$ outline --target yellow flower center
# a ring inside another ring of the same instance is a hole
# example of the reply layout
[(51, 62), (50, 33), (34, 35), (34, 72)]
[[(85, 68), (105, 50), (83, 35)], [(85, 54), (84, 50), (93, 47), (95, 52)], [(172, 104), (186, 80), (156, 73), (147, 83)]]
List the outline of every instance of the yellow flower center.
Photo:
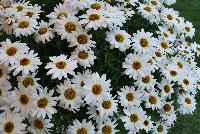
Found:
[(102, 134), (112, 134), (112, 127), (108, 125), (105, 125), (102, 129)]
[(168, 44), (164, 42), (162, 42), (161, 45), (161, 47), (165, 49), (169, 48)]
[(65, 30), (69, 33), (70, 33), (76, 30), (76, 24), (73, 23), (73, 22), (69, 22), (65, 24)]
[(171, 105), (169, 104), (165, 104), (163, 107), (164, 111), (166, 112), (170, 112), (171, 110)]
[(157, 127), (157, 131), (160, 132), (160, 133), (164, 131), (164, 129), (162, 125), (160, 125)]
[(165, 32), (163, 32), (164, 37), (168, 38), (170, 36)]
[(152, 1), (150, 2), (154, 5), (158, 5), (157, 1)]
[(156, 104), (157, 102), (157, 98), (154, 96), (150, 96), (149, 98), (149, 102), (152, 104)]
[(16, 7), (18, 11), (21, 11), (25, 8), (22, 6), (18, 6)]
[(47, 98), (45, 97), (41, 98), (37, 101), (37, 106), (40, 108), (45, 108), (48, 104), (49, 102)]
[(189, 32), (191, 31), (190, 28), (190, 27), (186, 26), (185, 29), (188, 33)]
[(60, 19), (62, 17), (66, 17), (67, 19), (67, 13), (61, 12), (57, 15), (57, 19)]
[(9, 56), (14, 56), (17, 52), (18, 51), (16, 47), (11, 47), (6, 50), (6, 54)]
[(91, 6), (92, 9), (96, 9), (97, 10), (101, 8), (101, 5), (99, 3), (95, 3), (91, 5)]
[(130, 121), (134, 123), (136, 123), (139, 119), (138, 115), (134, 114), (131, 114), (130, 117)]
[(93, 85), (92, 89), (92, 93), (96, 95), (98, 95), (102, 93), (102, 86), (100, 84), (96, 84), (94, 85)]
[(47, 33), (48, 29), (47, 31), (47, 28), (40, 28), (38, 31), (39, 36), (40, 35), (44, 35), (43, 34)]
[(145, 120), (143, 124), (146, 126), (150, 125), (149, 124), (149, 121), (147, 120)]
[(183, 68), (183, 64), (181, 62), (177, 62), (177, 66), (182, 69)]
[(81, 51), (80, 53), (79, 51), (78, 57), (81, 59), (87, 59), (88, 57), (88, 53), (85, 51)]
[(167, 17), (170, 21), (171, 20), (173, 19), (173, 16), (170, 14), (168, 14)]
[(21, 21), (18, 26), (20, 28), (24, 29), (28, 27), (29, 26), (29, 22), (25, 21)]
[(89, 17), (90, 22), (91, 21), (95, 21), (100, 19), (100, 15), (96, 14), (91, 14)]
[(22, 66), (26, 66), (30, 64), (30, 60), (28, 58), (24, 58), (20, 60), (20, 65)]
[(88, 134), (88, 130), (85, 128), (80, 128), (78, 129), (76, 134)]
[(88, 37), (85, 35), (84, 34), (80, 34), (77, 38), (78, 43), (81, 44), (86, 44), (88, 41)]
[(74, 89), (70, 88), (68, 89), (66, 89), (64, 93), (65, 98), (68, 100), (72, 100), (76, 97), (76, 93)]
[(155, 54), (157, 57), (162, 57), (162, 54), (158, 51), (156, 51)]
[(34, 13), (29, 11), (27, 14), (28, 17), (29, 15), (30, 19), (34, 14)]
[(26, 105), (28, 104), (29, 100), (28, 96), (24, 94), (22, 94), (19, 99), (20, 99), (21, 104)]
[(104, 109), (110, 109), (111, 107), (111, 101), (107, 100), (109, 101), (103, 101), (102, 106)]
[(148, 43), (149, 44), (147, 40), (148, 39), (142, 38), (140, 40), (140, 45), (143, 47), (148, 47)]
[(185, 98), (185, 102), (188, 104), (191, 104), (192, 102), (190, 98)]
[(14, 127), (14, 123), (10, 122), (7, 122), (4, 126), (4, 131), (7, 133), (12, 133), (14, 129), (15, 125)]
[(175, 70), (171, 70), (170, 73), (170, 75), (174, 77), (175, 76), (177, 76), (177, 72)]
[(134, 97), (133, 93), (127, 93), (126, 95), (126, 99), (129, 101), (133, 101), (135, 99), (135, 95)]
[(140, 62), (138, 61), (133, 61), (132, 66), (133, 69), (137, 70), (141, 69), (141, 65), (142, 66)]
[(169, 85), (165, 85), (164, 87), (164, 91), (167, 93), (171, 92), (170, 91), (170, 86)]
[(34, 126), (38, 129), (43, 129), (44, 127), (43, 122), (39, 119), (35, 119), (34, 122)]
[(116, 36), (115, 34), (115, 39), (117, 42), (122, 43), (124, 40), (124, 36), (121, 34), (117, 34)]
[(148, 75), (144, 77), (142, 77), (142, 82), (145, 83), (149, 83), (151, 80), (149, 75)]
[(59, 69), (63, 69), (67, 66), (66, 62), (62, 61), (56, 63), (56, 67)]
[(148, 12), (151, 12), (152, 11), (151, 7), (145, 7), (144, 10)]
[(184, 79), (183, 82), (185, 85), (189, 85), (190, 83), (188, 79)]
[(33, 86), (34, 86), (34, 80), (31, 78), (25, 78), (22, 82), (24, 86), (24, 87)]

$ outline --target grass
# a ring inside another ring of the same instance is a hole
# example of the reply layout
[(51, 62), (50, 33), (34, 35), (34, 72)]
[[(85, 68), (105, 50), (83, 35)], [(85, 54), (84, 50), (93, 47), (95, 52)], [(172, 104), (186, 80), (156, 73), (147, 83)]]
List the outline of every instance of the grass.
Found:
[[(180, 12), (180, 16), (184, 17), (186, 20), (191, 21), (196, 29), (196, 35), (194, 39), (196, 42), (200, 43), (200, 5), (200, 0), (178, 0), (176, 4), (174, 6), (175, 9)], [(197, 108), (193, 115), (187, 115), (179, 117), (178, 118), (176, 122), (174, 127), (170, 129), (170, 134), (199, 134), (200, 132), (199, 122), (200, 120), (200, 96), (198, 95), (196, 96), (197, 104)]]

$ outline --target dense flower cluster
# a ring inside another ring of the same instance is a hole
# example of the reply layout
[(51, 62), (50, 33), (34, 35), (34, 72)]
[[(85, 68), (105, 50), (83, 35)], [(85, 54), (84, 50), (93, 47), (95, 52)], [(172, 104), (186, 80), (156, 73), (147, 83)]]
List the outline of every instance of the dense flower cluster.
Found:
[[(118, 122), (122, 121), (128, 134), (135, 134), (144, 129), (147, 133), (160, 134), (166, 134), (168, 130), (175, 122), (177, 114), (191, 114), (194, 112), (196, 103), (195, 96), (198, 92), (200, 85), (200, 68), (197, 67), (195, 57), (200, 55), (200, 45), (186, 41), (192, 39), (195, 33), (192, 23), (179, 16), (179, 12), (167, 7), (167, 5), (175, 4), (176, 0), (148, 0), (144, 1), (134, 0), (116, 0), (113, 4), (108, 1), (92, 0), (65, 0), (56, 6), (50, 14), (46, 14), (46, 18), (40, 18), (40, 14), (43, 12), (40, 5), (33, 5), (27, 1), (0, 0), (0, 29), (9, 35), (13, 35), (20, 38), (32, 35), (37, 43), (44, 44), (53, 40), (55, 36), (60, 36), (61, 40), (65, 40), (69, 43), (68, 48), (72, 48), (75, 50), (70, 55), (62, 54), (55, 56), (48, 57), (48, 63), (43, 66), (49, 76), (61, 83), (54, 87), (41, 87), (40, 82), (41, 78), (37, 78), (37, 74), (41, 67), (42, 63), (38, 53), (30, 49), (30, 44), (24, 43), (23, 39), (19, 41), (13, 41), (11, 37), (0, 43), (0, 110), (2, 111), (0, 115), (0, 133), (5, 134), (20, 134), (24, 133), (41, 134), (51, 133), (51, 128), (55, 125), (51, 121), (52, 116), (58, 112), (58, 107), (77, 113), (81, 107), (86, 107), (85, 120), (73, 119), (65, 133), (74, 134), (114, 134), (123, 130), (117, 129)], [(105, 74), (101, 75), (97, 72), (93, 72), (87, 68), (94, 66), (94, 61), (98, 59), (93, 50), (98, 44), (93, 38), (92, 32), (103, 28), (106, 32), (105, 39), (110, 47), (110, 49), (126, 54), (126, 49), (130, 52), (126, 55), (122, 65), (123, 73), (133, 80), (132, 85), (126, 85), (114, 94), (111, 83)], [(137, 13), (150, 22), (158, 27), (157, 31), (154, 34), (143, 29), (139, 29), (134, 33), (130, 33), (122, 27)], [(153, 112), (159, 114), (159, 120), (154, 119), (151, 114)], [(75, 71), (80, 67), (85, 68), (84, 72)], [(17, 87), (12, 86), (16, 82), (11, 79), (17, 78)]]

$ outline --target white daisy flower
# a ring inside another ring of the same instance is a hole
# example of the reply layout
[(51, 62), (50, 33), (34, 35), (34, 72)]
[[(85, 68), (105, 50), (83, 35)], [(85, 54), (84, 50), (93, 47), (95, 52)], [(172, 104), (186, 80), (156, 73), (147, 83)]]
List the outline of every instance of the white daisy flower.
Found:
[(97, 73), (93, 73), (90, 78), (86, 80), (85, 85), (83, 87), (86, 91), (86, 97), (83, 99), (85, 100), (87, 104), (91, 104), (95, 105), (96, 103), (96, 102), (100, 101), (110, 92), (111, 88), (110, 89), (111, 83), (110, 85), (111, 80), (106, 80), (106, 76), (105, 74), (101, 76)]
[(176, 22), (176, 18), (177, 18), (179, 14), (176, 10), (175, 12), (173, 9), (164, 8), (166, 9), (162, 10), (160, 14), (161, 14), (161, 18), (164, 22), (165, 23), (170, 26), (173, 26)]
[(11, 114), (7, 113), (9, 114), (1, 114), (0, 117), (1, 120), (0, 125), (0, 133), (3, 134), (22, 134), (25, 129), (26, 125), (22, 123), (23, 119), (22, 117), (21, 117), (17, 114)]
[(17, 9), (19, 11), (17, 12), (24, 13), (30, 6), (30, 2), (28, 1), (29, 2), (21, 1), (23, 2), (19, 1), (21, 2), (15, 2), (11, 4), (12, 7)]
[(178, 111), (184, 115), (187, 114), (192, 114), (196, 108), (195, 104), (196, 106), (196, 101), (194, 97), (196, 97), (194, 95), (184, 94), (180, 95), (178, 97), (178, 102), (180, 105), (180, 107)]
[(169, 30), (165, 27), (163, 27), (159, 26), (158, 29), (159, 27), (159, 31), (155, 32), (160, 36), (158, 38), (162, 40), (167, 41), (174, 42), (176, 38), (176, 35), (171, 33), (172, 32), (168, 31)]
[(145, 90), (149, 90), (154, 89), (155, 83), (156, 85), (156, 80), (155, 80), (153, 75), (149, 74), (142, 76), (138, 77), (138, 78), (135, 84), (139, 89), (140, 91), (141, 89), (141, 91), (145, 89)]
[(115, 0), (122, 3), (125, 5), (125, 6), (130, 4), (130, 5), (135, 6), (137, 5), (135, 4), (140, 2), (137, 0), (127, 0), (129, 1), (123, 0)]
[(74, 69), (77, 68), (77, 61), (74, 59), (70, 57), (71, 58), (67, 58), (67, 56), (66, 56), (62, 54), (60, 56), (56, 56), (50, 57), (48, 58), (52, 61), (46, 64), (45, 69), (50, 69), (47, 73), (47, 75), (52, 74), (52, 79), (54, 79), (58, 78), (60, 81), (63, 77), (66, 78), (68, 77), (68, 74), (75, 75)]
[(52, 120), (48, 119), (44, 119), (40, 117), (39, 118), (33, 117), (34, 118), (29, 118), (29, 123), (30, 121), (31, 126), (30, 126), (26, 129), (33, 134), (49, 134), (51, 131), (51, 129), (54, 125), (51, 123), (49, 122)]
[(98, 9), (100, 10), (90, 9), (85, 12), (87, 13), (80, 16), (78, 17), (82, 20), (79, 21), (79, 24), (84, 25), (86, 29), (90, 29), (94, 28), (92, 29), (96, 30), (99, 28), (103, 28), (101, 27), (105, 28), (107, 27), (107, 23), (105, 22), (104, 11), (105, 10)]
[(6, 98), (9, 93), (9, 91), (12, 87), (10, 82), (6, 80), (4, 81), (0, 84), (0, 106), (6, 105), (4, 104), (4, 100), (3, 100), (5, 96)]
[(5, 64), (0, 64), (0, 84), (9, 79), (10, 79), (9, 73), (10, 73), (8, 69), (9, 68), (4, 65)]
[(161, 99), (163, 98), (159, 97), (157, 92), (151, 92), (150, 94), (145, 97), (145, 104), (146, 108), (151, 108), (153, 110), (161, 109), (162, 105), (162, 103), (163, 103)]
[(77, 32), (81, 30), (81, 26), (79, 25), (78, 24), (78, 18), (75, 16), (69, 16), (67, 17), (62, 17), (62, 18), (57, 20), (55, 24), (55, 30), (57, 33), (57, 34), (61, 36), (61, 40), (66, 39), (67, 39), (68, 42), (72, 42), (70, 41), (75, 40), (75, 33), (73, 32)]
[(77, 49), (73, 52), (72, 52), (71, 56), (77, 60), (79, 64), (85, 68), (87, 67), (91, 67), (91, 65), (94, 65), (94, 60), (98, 57), (94, 56), (94, 52), (91, 50), (84, 50), (82, 51)]
[(57, 99), (59, 100), (59, 104), (61, 107), (62, 105), (64, 109), (67, 109), (74, 112), (79, 110), (80, 106), (82, 105), (83, 101), (81, 98), (80, 93), (81, 90), (76, 88), (75, 84), (72, 84), (70, 80), (68, 79), (66, 80), (65, 80), (63, 84), (61, 82), (61, 84), (57, 86), (57, 92), (60, 94)]
[(106, 4), (104, 1), (100, 1), (92, 0), (90, 1), (88, 1), (90, 8), (98, 10), (100, 9), (104, 9)]
[(145, 30), (143, 29), (142, 28), (140, 32), (138, 29), (137, 33), (134, 33), (133, 35), (134, 37), (132, 39), (133, 42), (132, 47), (137, 53), (141, 53), (148, 54), (146, 53), (150, 54), (154, 52), (156, 46), (157, 46), (156, 42), (157, 44), (157, 39), (151, 36), (153, 36), (153, 33), (143, 31)]
[(88, 119), (94, 119), (92, 120), (96, 121), (96, 123), (99, 123), (102, 119), (100, 116), (99, 111), (98, 111), (96, 106), (92, 106), (90, 104), (87, 108), (88, 111), (86, 113), (88, 116), (89, 114)]
[(162, 70), (164, 75), (165, 75), (165, 76), (169, 81), (173, 81), (174, 82), (179, 81), (179, 80), (181, 76), (181, 71), (180, 70), (176, 65), (172, 64), (168, 64), (165, 69)]
[(183, 74), (179, 81), (178, 80), (178, 84), (180, 84), (183, 88), (185, 90), (192, 93), (192, 94), (196, 94), (197, 92), (195, 86), (195, 78), (194, 78), (189, 74)]
[(41, 6), (38, 6), (38, 4), (33, 5), (35, 6), (29, 7), (29, 8), (25, 10), (25, 14), (27, 14), (24, 16), (27, 16), (32, 19), (39, 19), (40, 18), (40, 14), (42, 11), (41, 10)]
[(27, 88), (29, 86), (33, 87), (33, 88), (37, 89), (41, 87), (40, 83), (39, 85), (37, 81), (41, 80), (39, 79), (41, 78), (36, 78), (36, 73), (31, 73), (33, 74), (26, 74), (28, 75), (22, 74), (21, 76), (17, 76), (17, 80), (22, 84), (23, 84), (23, 86)]
[(54, 12), (52, 12), (48, 15), (47, 16), (50, 20), (51, 23), (54, 23), (58, 20), (56, 19), (61, 19), (63, 17), (73, 16), (78, 12), (74, 10), (69, 6), (69, 5), (65, 3), (63, 4), (59, 3), (58, 6), (57, 4), (55, 8), (54, 6)]
[(87, 33), (87, 31), (80, 31), (75, 33), (75, 37), (74, 38), (70, 44), (70, 45), (67, 46), (72, 47), (76, 46), (78, 48), (76, 49), (82, 50), (86, 50), (96, 47), (95, 44), (97, 43), (94, 41), (92, 41), (92, 35)]
[(117, 3), (117, 7), (118, 7), (120, 11), (123, 11), (126, 18), (127, 19), (131, 19), (131, 17), (135, 14), (134, 10), (131, 9), (133, 8), (127, 8), (125, 5), (121, 4), (122, 5), (118, 4)]
[(86, 119), (85, 119), (81, 122), (80, 123), (77, 119), (73, 121), (73, 125), (68, 127), (68, 134), (95, 134), (94, 128), (95, 130), (95, 128), (91, 121), (87, 122), (86, 123)]
[(145, 121), (146, 117), (146, 112), (144, 111), (143, 110), (141, 107), (132, 107), (132, 108), (128, 110), (126, 109), (123, 110), (126, 116), (122, 116), (121, 119), (124, 124), (125, 129), (130, 131), (129, 132), (128, 134), (130, 134), (134, 133), (139, 132), (140, 128), (141, 130), (143, 126), (143, 122)]
[(139, 7), (137, 8), (139, 13), (143, 16), (142, 17), (146, 18), (146, 19), (152, 23), (158, 23), (160, 19), (158, 10), (157, 10), (152, 6), (148, 4), (148, 5), (143, 4), (139, 4)]
[(103, 11), (105, 11), (104, 15), (105, 15), (104, 21), (105, 20), (107, 24), (109, 29), (111, 30), (112, 29), (117, 29), (118, 27), (122, 27), (124, 22), (125, 24), (127, 19), (125, 15), (124, 16), (124, 11), (121, 11), (118, 7), (114, 7), (109, 4), (106, 4), (106, 10)]
[(118, 132), (120, 130), (116, 130), (116, 128), (118, 124), (117, 125), (116, 120), (111, 121), (113, 120), (110, 119), (108, 119), (103, 122), (98, 124), (97, 129), (98, 129), (97, 134), (114, 134)]
[(149, 60), (146, 55), (139, 55), (135, 53), (130, 53), (130, 55), (129, 53), (125, 59), (125, 62), (122, 63), (122, 67), (126, 69), (124, 72), (127, 76), (128, 74), (130, 79), (131, 78), (135, 79), (139, 77), (140, 76), (144, 76), (146, 74), (150, 73), (151, 69), (151, 67), (149, 63), (148, 62)]
[(53, 40), (54, 34), (53, 33), (53, 29), (51, 28), (50, 27), (51, 24), (43, 21), (43, 20), (38, 24), (40, 25), (36, 27), (37, 31), (36, 29), (35, 38), (36, 42), (39, 43), (40, 41), (44, 44), (45, 42), (49, 42), (52, 38)]
[(35, 104), (34, 104), (36, 100), (36, 95), (33, 88), (29, 86), (30, 87), (26, 88), (21, 84), (19, 82), (18, 87), (17, 89), (16, 87), (13, 93), (13, 95), (9, 96), (12, 101), (11, 107), (15, 109), (14, 110), (15, 112), (19, 112), (23, 117), (25, 117), (29, 114), (34, 110), (35, 110)]
[(93, 73), (89, 70), (86, 70), (86, 71), (82, 73), (78, 72), (77, 75), (74, 75), (74, 78), (71, 80), (74, 85), (75, 83), (76, 88), (79, 90), (81, 90), (80, 94), (82, 99), (84, 96), (85, 98), (86, 93), (85, 89), (83, 87), (85, 84), (87, 79), (91, 79), (90, 78), (92, 74)]
[(122, 106), (126, 108), (128, 107), (129, 108), (133, 106), (140, 106), (141, 100), (142, 100), (142, 96), (141, 92), (137, 91), (139, 90), (136, 90), (134, 86), (128, 87), (129, 86), (124, 86), (126, 87), (121, 88), (121, 92), (117, 91), (119, 92), (117, 92), (119, 97), (119, 101)]
[(167, 98), (167, 97), (171, 98), (171, 96), (174, 92), (174, 90), (172, 86), (174, 85), (169, 81), (164, 78), (163, 78), (161, 82), (159, 83), (158, 84), (158, 88), (162, 91), (160, 93), (162, 98)]
[(184, 32), (186, 37), (188, 37), (193, 38), (193, 37), (195, 34), (195, 28), (193, 28), (193, 26), (191, 22), (187, 21), (186, 22), (184, 28)]
[(153, 134), (167, 134), (168, 133), (167, 129), (169, 128), (165, 123), (161, 122), (157, 122), (156, 125), (155, 127), (154, 125), (154, 129)]
[(130, 35), (124, 30), (117, 29), (113, 30), (109, 32), (106, 33), (106, 38), (105, 40), (109, 42), (111, 44), (110, 48), (113, 49), (113, 48), (117, 48), (121, 51), (123, 52), (124, 51), (130, 47), (131, 42), (130, 37), (131, 39), (131, 35)]
[(72, 9), (76, 9), (77, 11), (77, 9), (82, 10), (87, 7), (88, 7), (88, 5), (89, 1), (87, 0), (78, 0), (74, 1), (68, 0), (63, 0), (65, 4), (66, 2), (67, 6), (68, 4), (70, 8), (71, 6)]
[(162, 110), (161, 108), (159, 112), (161, 116), (162, 116), (165, 120), (167, 116), (169, 116), (174, 113), (174, 107), (172, 103), (174, 102), (164, 102), (162, 105)]
[(27, 36), (33, 34), (35, 31), (35, 29), (38, 23), (35, 19), (30, 19), (29, 17), (26, 17), (22, 18), (15, 23), (13, 25), (14, 29), (13, 27), (13, 32), (17, 37), (22, 35), (23, 36)]
[(154, 126), (153, 125), (154, 122), (151, 120), (151, 116), (148, 116), (148, 118), (147, 116), (145, 120), (144, 118), (143, 127), (143, 128), (146, 132), (147, 133), (153, 130)]
[(39, 93), (36, 98), (37, 98), (35, 102), (36, 104), (35, 103), (36, 107), (36, 110), (33, 111), (31, 115), (31, 116), (35, 116), (39, 118), (40, 117), (45, 118), (47, 114), (48, 119), (49, 118), (52, 118), (52, 115), (58, 111), (55, 109), (56, 103), (57, 105), (56, 99), (58, 98), (54, 97), (53, 96), (54, 91), (53, 90), (47, 91), (48, 90), (46, 86), (45, 88), (41, 88), (39, 89)]
[(173, 54), (174, 52), (173, 48), (172, 50), (172, 46), (173, 44), (171, 42), (160, 39), (159, 41), (158, 39), (159, 46), (160, 44), (159, 50), (161, 53), (168, 54)]
[(160, 0), (169, 6), (176, 3), (176, 0)]
[(100, 117), (103, 119), (108, 119), (106, 118), (114, 116), (114, 113), (117, 113), (117, 109), (118, 103), (117, 105), (118, 100), (115, 100), (114, 97), (113, 97), (109, 94), (107, 95), (103, 98), (96, 104), (97, 108), (97, 109), (99, 112)]
[(9, 64), (13, 64), (17, 62), (18, 60), (17, 58), (23, 55), (28, 52), (29, 49), (26, 43), (15, 42), (11, 42), (11, 40), (10, 39), (6, 39), (6, 41), (2, 42), (1, 41), (0, 54), (0, 59), (1, 63), (3, 63), (7, 65)]
[(13, 75), (17, 75), (21, 70), (22, 72), (22, 73), (26, 75), (30, 73), (30, 72), (34, 72), (40, 67), (38, 66), (42, 64), (42, 61), (41, 63), (37, 53), (34, 53), (34, 52), (32, 49), (29, 53), (22, 55), (19, 57), (18, 56), (18, 61), (9, 68), (9, 70), (14, 70)]

